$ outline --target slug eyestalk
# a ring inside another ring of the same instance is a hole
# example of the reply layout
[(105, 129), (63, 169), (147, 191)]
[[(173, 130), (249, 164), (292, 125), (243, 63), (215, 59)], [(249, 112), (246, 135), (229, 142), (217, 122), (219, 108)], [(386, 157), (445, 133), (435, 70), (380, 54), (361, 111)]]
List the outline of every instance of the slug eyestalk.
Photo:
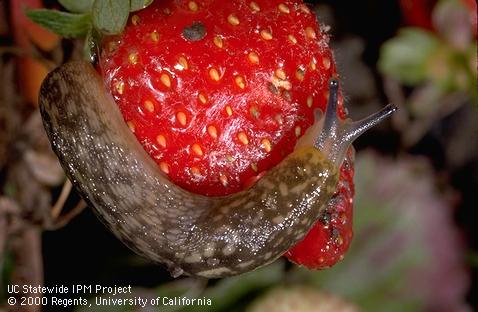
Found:
[(398, 109), (395, 105), (389, 104), (377, 112), (359, 121), (351, 121), (350, 119), (342, 120), (339, 119), (337, 110), (338, 106), (339, 82), (335, 79), (331, 79), (329, 83), (329, 98), (325, 113), (322, 130), (313, 145), (325, 154), (326, 154), (328, 159), (338, 167), (342, 164), (348, 147), (361, 135), (366, 131), (386, 119)]

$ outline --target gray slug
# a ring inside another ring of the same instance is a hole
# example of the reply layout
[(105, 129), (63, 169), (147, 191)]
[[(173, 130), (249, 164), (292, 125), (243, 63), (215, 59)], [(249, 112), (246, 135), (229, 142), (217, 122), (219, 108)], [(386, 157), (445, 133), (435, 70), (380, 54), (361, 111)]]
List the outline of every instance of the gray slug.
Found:
[(100, 76), (88, 62), (72, 62), (63, 65), (49, 74), (41, 86), (40, 103), (44, 125), (52, 146), (68, 176), (82, 196), (97, 213), (106, 226), (124, 243), (139, 254), (157, 262), (166, 264), (174, 277), (184, 274), (212, 278), (223, 277), (243, 273), (272, 262), (304, 237), (324, 209), (335, 191), (338, 178), (338, 169), (351, 142), (362, 133), (391, 114), (396, 108), (391, 105), (359, 122), (342, 121), (337, 118), (338, 81), (331, 80), (329, 103), (324, 115), (313, 129), (314, 142), (298, 148), (247, 190), (224, 197), (209, 197), (193, 194), (175, 185), (159, 170), (157, 165), (143, 149), (125, 123), (113, 99), (108, 93)]

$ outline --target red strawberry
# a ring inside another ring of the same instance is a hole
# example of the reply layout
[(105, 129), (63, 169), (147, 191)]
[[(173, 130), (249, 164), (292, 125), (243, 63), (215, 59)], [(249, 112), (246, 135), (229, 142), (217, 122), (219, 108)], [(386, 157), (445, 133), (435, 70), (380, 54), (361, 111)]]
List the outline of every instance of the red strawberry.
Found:
[(285, 255), (288, 259), (298, 264), (303, 265), (309, 268), (326, 268), (332, 266), (343, 258), (345, 253), (348, 249), (353, 235), (352, 223), (353, 211), (353, 199), (354, 193), (353, 176), (354, 172), (351, 158), (352, 150), (341, 169), (341, 179), (338, 186), (338, 190), (329, 204), (328, 208), (322, 215), (308, 234), (302, 241), (288, 251)]
[[(190, 191), (212, 196), (229, 194), (243, 189), (257, 178), (258, 174), (271, 168), (292, 151), (297, 140), (313, 122), (315, 108), (325, 109), (328, 93), (327, 82), (336, 72), (332, 54), (328, 46), (328, 37), (318, 26), (315, 15), (300, 1), (228, 1), (206, 0), (202, 1), (155, 1), (152, 5), (132, 16), (123, 34), (105, 39), (100, 65), (105, 80), (131, 130), (163, 171), (177, 184)], [(352, 192), (339, 193), (328, 227), (320, 220), (305, 242), (287, 254), (295, 262), (313, 267), (330, 266), (346, 248), (351, 234), (350, 221), (340, 224), (343, 215), (350, 220)], [(352, 169), (342, 171), (342, 179), (351, 185)], [(302, 257), (305, 252), (314, 259), (325, 258), (321, 263)], [(345, 243), (338, 244), (337, 230)], [(321, 246), (329, 246), (327, 250), (317, 249), (317, 242)]]

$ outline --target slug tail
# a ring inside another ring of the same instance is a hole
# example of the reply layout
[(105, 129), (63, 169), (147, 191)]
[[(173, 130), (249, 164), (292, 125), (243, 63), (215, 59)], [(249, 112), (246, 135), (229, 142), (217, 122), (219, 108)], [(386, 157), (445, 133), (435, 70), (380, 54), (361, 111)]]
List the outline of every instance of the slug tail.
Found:
[(352, 121), (349, 119), (343, 121), (339, 119), (337, 112), (338, 105), (339, 83), (337, 79), (331, 79), (329, 83), (329, 98), (325, 113), (323, 128), (315, 142), (314, 146), (323, 152), (329, 160), (339, 166), (341, 165), (345, 156), (347, 150), (352, 143), (362, 134), (366, 131), (384, 120), (398, 109), (394, 104), (389, 104), (379, 111), (359, 121)]

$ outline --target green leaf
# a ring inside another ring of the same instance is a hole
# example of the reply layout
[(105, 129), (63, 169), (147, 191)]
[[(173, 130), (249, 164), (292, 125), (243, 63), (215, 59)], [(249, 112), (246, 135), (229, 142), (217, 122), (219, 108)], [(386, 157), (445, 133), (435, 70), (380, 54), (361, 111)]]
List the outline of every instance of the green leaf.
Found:
[(86, 13), (90, 12), (93, 4), (94, 0), (58, 0), (59, 3), (70, 12), (81, 13)]
[(145, 8), (150, 5), (153, 1), (154, 0), (131, 0), (131, 4), (130, 11), (132, 12), (140, 10)]
[(130, 10), (130, 0), (95, 0), (92, 8), (93, 22), (94, 26), (101, 32), (105, 34), (111, 35), (120, 33), (124, 28), (127, 22)]
[(431, 33), (421, 29), (415, 28), (405, 28), (394, 38), (386, 42), (382, 47), (380, 53), (380, 58), (378, 64), (379, 70), (385, 74), (395, 78), (406, 84), (413, 85), (420, 83), (427, 77), (427, 63), (440, 45), (439, 40)]
[(40, 9), (35, 10), (30, 10), (25, 13), (32, 21), (49, 30), (66, 38), (77, 38), (86, 36), (91, 26), (91, 18), (89, 14), (77, 14), (62, 12), (56, 10)]

